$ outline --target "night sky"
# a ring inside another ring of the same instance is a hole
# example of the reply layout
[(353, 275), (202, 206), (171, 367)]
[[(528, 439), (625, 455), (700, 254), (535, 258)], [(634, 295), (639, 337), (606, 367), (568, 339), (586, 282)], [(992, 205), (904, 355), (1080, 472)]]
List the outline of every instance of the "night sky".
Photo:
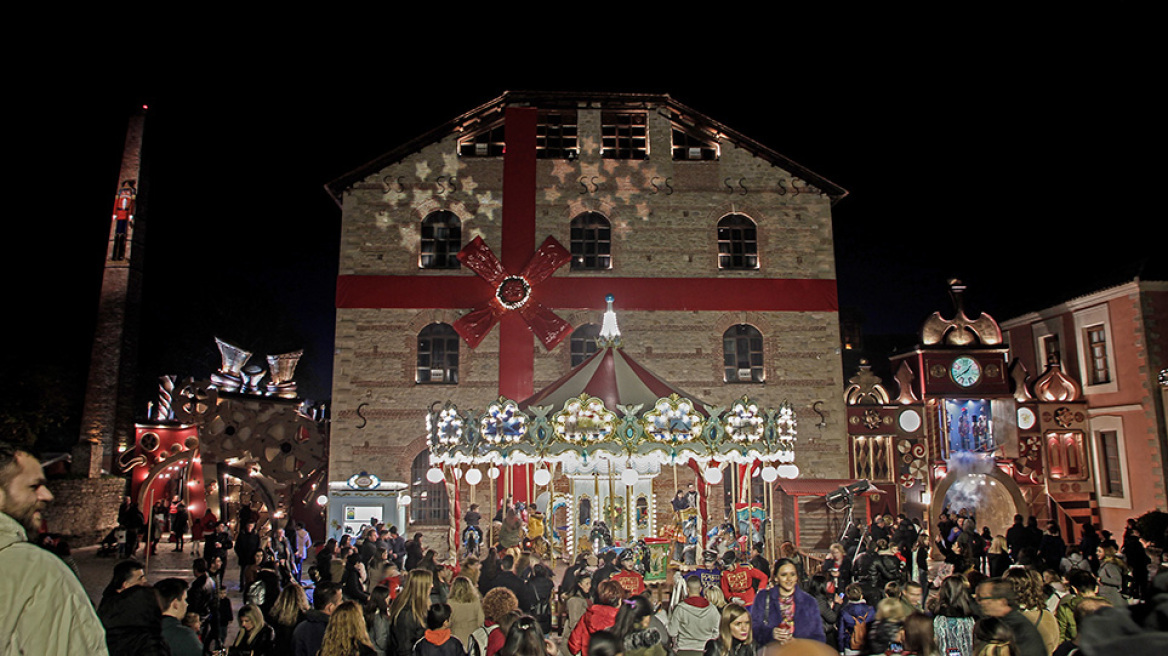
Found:
[(1141, 34), (1148, 21), (1123, 5), (1107, 16), (925, 16), (914, 24), (894, 15), (817, 24), (794, 39), (763, 33), (735, 47), (689, 47), (675, 59), (665, 47), (607, 53), (600, 47), (545, 57), (457, 42), (443, 47), (357, 46), (342, 37), (337, 47), (231, 47), (182, 54), (178, 44), (152, 51), (137, 64), (97, 53), (56, 71), (34, 67), (17, 75), (29, 90), (11, 136), (24, 180), (3, 266), (10, 297), (3, 368), (11, 372), (58, 371), (70, 390), (85, 381), (106, 235), (129, 111), (138, 103), (150, 105), (145, 136), (151, 157), (141, 374), (146, 391), (160, 373), (207, 376), (219, 362), (212, 335), (253, 347), (257, 357), (304, 347), (298, 378), (307, 397), (329, 396), (340, 211), (322, 185), (399, 144), (509, 90), (630, 91), (665, 93), (801, 163), (851, 192), (834, 209), (840, 304), (862, 313), (867, 334), (913, 333), (932, 310), (950, 311), (945, 280), (956, 275), (967, 283), (970, 311), (986, 310), (1000, 320), (1132, 277), (1136, 264), (1164, 250), (1148, 232), (1165, 220), (1151, 200), (1160, 166), (1162, 66)]

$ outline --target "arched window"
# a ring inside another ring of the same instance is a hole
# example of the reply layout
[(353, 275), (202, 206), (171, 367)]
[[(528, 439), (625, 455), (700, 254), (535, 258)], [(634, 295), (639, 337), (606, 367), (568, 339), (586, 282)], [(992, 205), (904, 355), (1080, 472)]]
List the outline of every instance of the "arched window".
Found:
[(416, 382), (420, 384), (453, 384), (458, 382), (459, 336), (449, 324), (441, 323), (432, 323), (419, 332), (417, 340), (417, 359)]
[(433, 211), (425, 217), (421, 224), (420, 266), (425, 269), (458, 269), (460, 265), (457, 254), (461, 248), (461, 222), (455, 214), (449, 211)]
[(611, 268), (611, 224), (604, 216), (596, 212), (585, 212), (572, 219), (570, 226), (570, 249), (572, 257), (570, 268), (574, 270), (605, 270)]
[(719, 254), (719, 268), (731, 270), (752, 270), (758, 268), (758, 258), (757, 227), (753, 220), (741, 214), (729, 214), (719, 221), (717, 230)]
[(601, 326), (594, 324), (584, 324), (575, 329), (570, 336), (570, 344), (571, 364), (573, 368), (584, 362), (593, 354), (599, 350), (597, 342)]
[(728, 329), (723, 336), (725, 381), (729, 383), (738, 383), (763, 382), (763, 339), (761, 333), (755, 328), (747, 324), (739, 324)]
[(409, 492), (412, 498), (410, 509), (411, 522), (425, 524), (444, 523), (449, 521), (449, 501), (445, 483), (441, 481), (437, 483), (431, 483), (427, 480), (426, 476), (431, 467), (429, 449), (418, 454), (413, 461), (411, 469), (411, 483)]

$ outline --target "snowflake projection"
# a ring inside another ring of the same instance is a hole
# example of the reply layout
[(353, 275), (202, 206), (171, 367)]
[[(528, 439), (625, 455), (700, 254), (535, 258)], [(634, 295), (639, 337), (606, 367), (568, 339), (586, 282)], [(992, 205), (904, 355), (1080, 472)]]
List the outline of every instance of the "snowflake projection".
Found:
[(432, 414), (427, 415), (427, 430), (436, 437), (437, 445), (448, 449), (457, 446), (462, 440), (464, 423), (455, 406), (450, 404), (437, 414), (437, 418)]
[(732, 405), (724, 420), (726, 432), (734, 442), (747, 443), (756, 442), (763, 438), (765, 427), (765, 419), (760, 413), (757, 405), (751, 402), (746, 397)]
[(654, 441), (674, 445), (690, 441), (701, 433), (703, 426), (703, 419), (689, 400), (681, 398), (673, 393), (669, 398), (659, 399), (652, 410), (644, 414), (643, 429)]
[(489, 406), (481, 421), (481, 433), (488, 442), (495, 445), (506, 444), (515, 444), (522, 438), (526, 431), (526, 418), (514, 401), (501, 398)]
[(605, 408), (602, 399), (583, 395), (579, 398), (569, 400), (562, 411), (553, 416), (552, 422), (556, 435), (569, 442), (577, 444), (591, 444), (604, 441), (612, 435), (616, 420), (616, 415)]

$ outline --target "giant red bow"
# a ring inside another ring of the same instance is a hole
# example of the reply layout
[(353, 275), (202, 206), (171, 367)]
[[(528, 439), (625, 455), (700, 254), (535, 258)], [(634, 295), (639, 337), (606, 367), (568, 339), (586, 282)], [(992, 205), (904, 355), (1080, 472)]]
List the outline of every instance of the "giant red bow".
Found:
[(507, 272), (499, 260), (481, 238), (477, 237), (466, 245), (456, 256), (462, 263), (486, 281), (494, 293), (485, 307), (479, 307), (455, 321), (453, 327), (472, 348), (476, 347), (506, 312), (517, 311), (531, 330), (548, 350), (554, 348), (571, 330), (570, 324), (533, 299), (536, 286), (551, 276), (555, 270), (571, 260), (571, 254), (556, 240), (549, 235), (520, 273), (514, 274)]

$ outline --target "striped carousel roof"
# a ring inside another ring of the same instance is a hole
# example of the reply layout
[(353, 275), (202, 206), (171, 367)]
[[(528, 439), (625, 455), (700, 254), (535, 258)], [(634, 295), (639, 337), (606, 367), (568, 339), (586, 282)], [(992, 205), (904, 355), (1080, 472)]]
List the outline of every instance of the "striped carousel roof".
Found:
[(619, 405), (630, 406), (641, 404), (646, 409), (652, 408), (658, 399), (674, 394), (690, 399), (700, 413), (705, 414), (701, 400), (661, 379), (636, 361), (621, 348), (607, 345), (563, 377), (519, 404), (523, 410), (533, 406), (551, 405), (558, 410), (567, 401), (585, 394), (601, 399), (610, 411), (617, 412)]

